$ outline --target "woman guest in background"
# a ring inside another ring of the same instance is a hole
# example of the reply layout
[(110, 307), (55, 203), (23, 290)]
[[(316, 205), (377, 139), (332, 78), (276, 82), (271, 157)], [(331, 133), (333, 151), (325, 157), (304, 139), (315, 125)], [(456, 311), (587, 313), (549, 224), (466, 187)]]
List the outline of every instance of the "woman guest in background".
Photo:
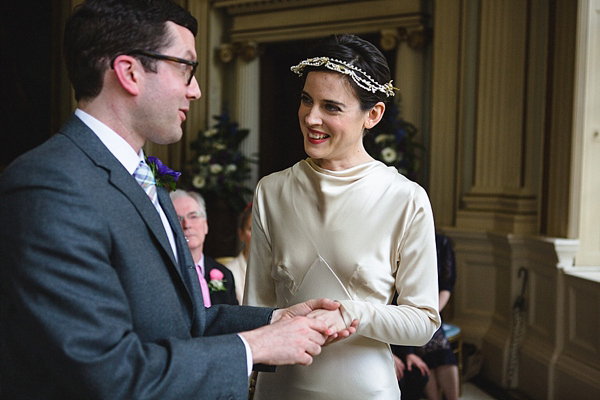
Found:
[[(298, 116), (308, 158), (283, 171), (264, 177), (257, 185), (253, 205), (253, 229), (245, 292), (245, 304), (284, 307), (312, 297), (327, 296), (341, 302), (340, 311), (309, 314), (343, 328), (359, 321), (356, 334), (342, 342), (324, 348), (309, 367), (278, 367), (274, 374), (260, 373), (254, 399), (300, 399), (387, 400), (400, 398), (394, 364), (388, 343), (420, 346), (426, 343), (439, 326), (436, 256), (433, 216), (427, 195), (421, 187), (370, 156), (363, 146), (363, 135), (381, 120), (387, 99), (394, 95), (389, 68), (383, 55), (372, 44), (352, 35), (330, 36), (314, 48), (310, 57), (291, 68), (304, 79)], [(391, 303), (395, 290), (399, 293), (397, 305)]]
[[(423, 347), (414, 349), (414, 353), (424, 360), (430, 371), (429, 379), (425, 389), (425, 394), (429, 400), (437, 400), (441, 398), (439, 391), (441, 389), (445, 400), (455, 400), (459, 399), (460, 385), (458, 363), (442, 327), (435, 332), (430, 341)], [(454, 252), (449, 238), (443, 235), (436, 235), (438, 267), (439, 307), (440, 312), (447, 305), (456, 281), (456, 270)]]
[(238, 225), (238, 236), (243, 247), (239, 255), (225, 265), (233, 274), (236, 284), (236, 295), (239, 303), (242, 305), (248, 256), (250, 245), (252, 221), (252, 203), (249, 203), (239, 216)]

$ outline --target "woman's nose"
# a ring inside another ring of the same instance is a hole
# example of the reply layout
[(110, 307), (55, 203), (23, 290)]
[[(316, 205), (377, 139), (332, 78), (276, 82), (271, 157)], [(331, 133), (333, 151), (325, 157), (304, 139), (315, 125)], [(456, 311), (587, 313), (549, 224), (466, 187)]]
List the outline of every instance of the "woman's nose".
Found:
[(307, 125), (312, 126), (320, 125), (321, 123), (321, 118), (317, 107), (307, 107), (306, 113), (305, 116), (305, 121)]

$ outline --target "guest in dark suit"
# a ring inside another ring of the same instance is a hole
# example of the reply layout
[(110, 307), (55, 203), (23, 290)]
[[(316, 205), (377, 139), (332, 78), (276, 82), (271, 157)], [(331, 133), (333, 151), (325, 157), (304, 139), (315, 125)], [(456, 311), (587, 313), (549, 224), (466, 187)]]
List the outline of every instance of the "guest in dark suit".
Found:
[(180, 222), (194, 261), (202, 290), (205, 307), (216, 304), (225, 304), (238, 305), (235, 283), (232, 272), (224, 266), (203, 253), (203, 246), (209, 230), (205, 202), (199, 193), (178, 190), (169, 193)]
[[(189, 248), (166, 190), (156, 185), (154, 173), (147, 167), (142, 147), (147, 140), (165, 144), (179, 140), (190, 103), (202, 95), (193, 74), (197, 65), (195, 41), (197, 22), (190, 14), (172, 2), (160, 0), (88, 0), (78, 7), (67, 23), (64, 36), (66, 65), (79, 107), (60, 130), (44, 144), (14, 161), (0, 178), (0, 396), (4, 399), (246, 399), (249, 370), (253, 364), (309, 364), (325, 344), (337, 335), (322, 322), (302, 316), (319, 307), (334, 309), (340, 305), (327, 300), (309, 301), (284, 310), (224, 305), (205, 308)], [(160, 184), (166, 171), (159, 170), (156, 179)], [(352, 333), (352, 329), (339, 333), (338, 339)]]

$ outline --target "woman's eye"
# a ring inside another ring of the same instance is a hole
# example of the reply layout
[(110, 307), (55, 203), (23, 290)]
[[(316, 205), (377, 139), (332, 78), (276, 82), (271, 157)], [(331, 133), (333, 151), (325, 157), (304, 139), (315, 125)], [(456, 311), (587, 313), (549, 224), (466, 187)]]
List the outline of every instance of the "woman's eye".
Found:
[(332, 104), (326, 104), (325, 107), (326, 110), (330, 112), (334, 112), (341, 111), (340, 107), (336, 105)]
[(304, 95), (302, 95), (301, 98), (301, 103), (306, 104), (311, 104), (311, 101), (309, 97)]

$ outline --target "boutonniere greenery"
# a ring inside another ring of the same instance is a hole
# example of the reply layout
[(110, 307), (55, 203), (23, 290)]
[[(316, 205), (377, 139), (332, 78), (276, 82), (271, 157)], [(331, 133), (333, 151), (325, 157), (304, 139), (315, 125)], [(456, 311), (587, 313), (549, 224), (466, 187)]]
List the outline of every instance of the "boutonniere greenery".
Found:
[(179, 178), (182, 172), (177, 172), (171, 169), (162, 163), (158, 158), (152, 156), (146, 157), (146, 162), (154, 174), (157, 186), (160, 186), (174, 190), (176, 189), (176, 182)]
[(209, 272), (209, 276), (210, 280), (208, 283), (208, 287), (210, 288), (211, 292), (220, 291), (226, 291), (226, 288), (224, 284), (227, 281), (224, 279), (224, 274), (219, 270), (214, 268)]

